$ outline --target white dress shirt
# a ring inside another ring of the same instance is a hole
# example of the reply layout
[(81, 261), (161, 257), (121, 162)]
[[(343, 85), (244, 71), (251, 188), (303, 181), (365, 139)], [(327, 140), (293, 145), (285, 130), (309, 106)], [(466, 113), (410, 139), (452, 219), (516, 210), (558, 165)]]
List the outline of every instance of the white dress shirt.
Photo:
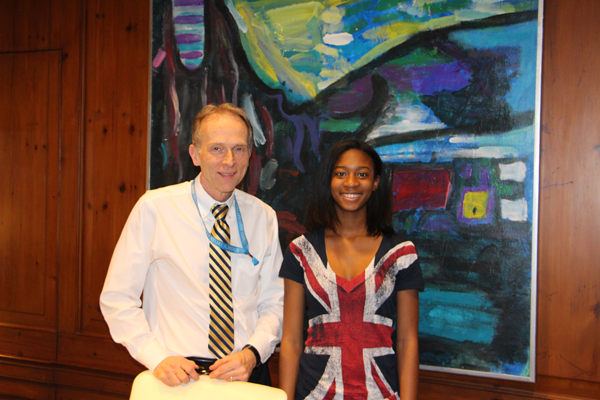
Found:
[[(179, 355), (213, 358), (208, 349), (209, 311), (209, 240), (192, 197), (190, 181), (146, 192), (135, 205), (127, 221), (114, 252), (100, 299), (100, 306), (114, 340), (127, 348), (133, 358), (152, 370), (167, 356)], [(281, 338), (283, 311), (283, 280), (277, 276), (282, 260), (276, 215), (273, 209), (253, 196), (236, 189), (227, 202), (229, 209), (226, 219), (231, 231), (231, 245), (241, 247), (234, 203), (234, 195), (239, 206), (251, 254), (260, 262), (255, 266), (248, 255), (231, 253), (235, 351), (240, 351), (246, 343), (254, 346), (260, 354), (262, 363), (266, 361)], [(210, 232), (215, 221), (210, 209), (216, 202), (195, 178), (194, 182), (199, 206), (206, 228)]]

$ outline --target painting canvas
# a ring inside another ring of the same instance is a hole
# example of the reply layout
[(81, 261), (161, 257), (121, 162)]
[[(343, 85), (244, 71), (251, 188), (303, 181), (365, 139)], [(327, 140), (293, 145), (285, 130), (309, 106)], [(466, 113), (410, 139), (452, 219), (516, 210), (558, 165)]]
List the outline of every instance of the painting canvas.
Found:
[(152, 84), (150, 166), (150, 189), (193, 179), (197, 172), (188, 155), (192, 117), (206, 104), (232, 102), (247, 111), (255, 131), (253, 155), (243, 189), (271, 205), (277, 213), (282, 247), (304, 232), (304, 208), (320, 158), (331, 145), (344, 137), (368, 141), (382, 157), (393, 185), (394, 229), (407, 235), (416, 244), (427, 286), (420, 296), (420, 358), (423, 369), (529, 381), (535, 380), (535, 323), (540, 57), (542, 1), (506, 0), (245, 0), (153, 0), (152, 23)]

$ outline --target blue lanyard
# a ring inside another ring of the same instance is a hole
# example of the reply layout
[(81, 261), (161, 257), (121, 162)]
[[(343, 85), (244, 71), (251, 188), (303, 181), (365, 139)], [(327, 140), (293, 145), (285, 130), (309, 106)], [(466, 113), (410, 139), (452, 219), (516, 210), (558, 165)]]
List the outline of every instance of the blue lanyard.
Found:
[(219, 240), (212, 235), (207, 229), (198, 205), (195, 186), (195, 180), (191, 180), (191, 192), (194, 203), (197, 209), (208, 239), (212, 244), (226, 251), (237, 253), (246, 254), (251, 257), (254, 265), (258, 265), (259, 261), (249, 253), (249, 247), (243, 224), (241, 213), (235, 195), (234, 196), (234, 202), (239, 235), (242, 243), (242, 248), (234, 246)]

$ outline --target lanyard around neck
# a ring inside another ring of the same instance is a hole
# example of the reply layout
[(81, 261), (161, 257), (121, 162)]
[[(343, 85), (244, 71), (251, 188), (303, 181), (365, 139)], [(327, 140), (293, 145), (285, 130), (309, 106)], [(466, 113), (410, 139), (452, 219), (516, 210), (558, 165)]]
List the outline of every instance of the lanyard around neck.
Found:
[(234, 253), (246, 254), (251, 257), (254, 265), (258, 265), (259, 261), (249, 253), (249, 247), (243, 224), (241, 213), (235, 195), (234, 196), (234, 203), (239, 234), (242, 244), (242, 248), (221, 241), (214, 237), (207, 229), (200, 210), (198, 203), (195, 186), (195, 180), (191, 180), (191, 192), (194, 203), (197, 209), (208, 239), (212, 244), (226, 251)]

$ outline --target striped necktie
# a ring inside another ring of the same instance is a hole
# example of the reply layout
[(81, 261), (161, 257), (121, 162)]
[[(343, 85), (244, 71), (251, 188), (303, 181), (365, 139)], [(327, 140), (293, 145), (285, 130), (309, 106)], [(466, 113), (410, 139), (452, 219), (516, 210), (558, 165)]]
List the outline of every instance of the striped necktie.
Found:
[[(212, 355), (219, 359), (231, 353), (234, 347), (234, 331), (233, 308), (231, 286), (231, 253), (211, 243), (209, 253), (210, 262), (209, 287), (210, 318), (208, 348)], [(225, 243), (230, 243), (230, 229), (225, 219), (229, 207), (225, 204), (215, 204), (211, 210), (216, 220), (211, 234), (217, 239)]]

